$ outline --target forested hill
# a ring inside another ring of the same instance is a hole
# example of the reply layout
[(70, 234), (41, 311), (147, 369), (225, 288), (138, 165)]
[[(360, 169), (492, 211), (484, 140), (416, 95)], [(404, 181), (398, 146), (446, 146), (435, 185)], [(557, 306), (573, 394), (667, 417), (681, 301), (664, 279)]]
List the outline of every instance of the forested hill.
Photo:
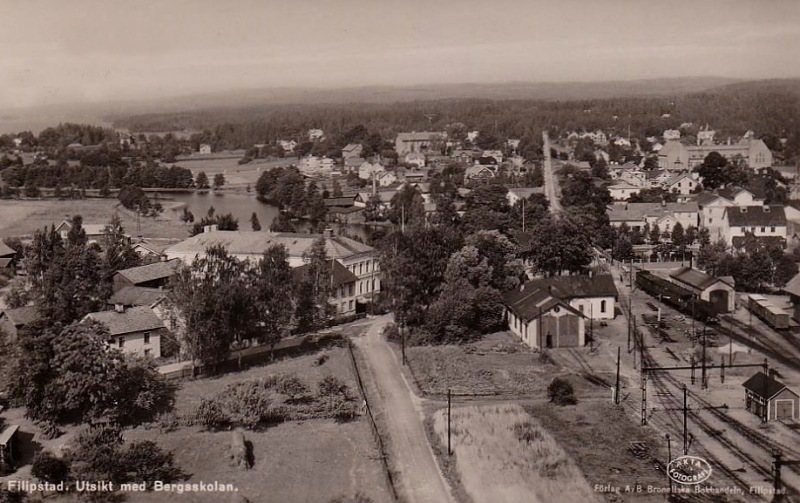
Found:
[(384, 104), (364, 103), (302, 105), (270, 105), (240, 108), (219, 108), (197, 111), (140, 115), (118, 120), (115, 126), (128, 128), (134, 131), (205, 130), (212, 134), (219, 148), (247, 148), (256, 143), (270, 142), (280, 138), (303, 138), (308, 128), (321, 128), (329, 135), (341, 134), (360, 124), (387, 139), (400, 131), (444, 130), (448, 124), (462, 123), (470, 130), (492, 131), (502, 137), (537, 138), (544, 127), (554, 131), (602, 129), (627, 135), (629, 125), (633, 136), (659, 135), (664, 129), (677, 128), (681, 123), (709, 124), (718, 132), (718, 138), (739, 137), (749, 129), (759, 136), (787, 137), (790, 144), (800, 144), (800, 78), (728, 84), (709, 90), (684, 94), (585, 99), (558, 101), (534, 100), (445, 99)]

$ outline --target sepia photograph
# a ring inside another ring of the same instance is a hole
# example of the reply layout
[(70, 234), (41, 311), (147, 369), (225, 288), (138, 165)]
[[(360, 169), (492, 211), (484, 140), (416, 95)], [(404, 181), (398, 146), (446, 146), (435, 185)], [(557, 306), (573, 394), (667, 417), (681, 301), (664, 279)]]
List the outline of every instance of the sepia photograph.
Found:
[(800, 0), (461, 0), (0, 0), (0, 503), (800, 503)]

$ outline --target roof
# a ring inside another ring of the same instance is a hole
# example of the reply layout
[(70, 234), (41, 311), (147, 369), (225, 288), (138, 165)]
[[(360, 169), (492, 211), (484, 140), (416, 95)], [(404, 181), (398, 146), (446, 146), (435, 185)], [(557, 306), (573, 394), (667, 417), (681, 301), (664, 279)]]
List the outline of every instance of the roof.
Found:
[(694, 181), (694, 179), (687, 173), (680, 173), (664, 181), (665, 185), (672, 185), (685, 178), (687, 178), (692, 181)]
[(533, 320), (557, 306), (563, 307), (569, 311), (580, 316), (584, 315), (573, 308), (564, 300), (556, 296), (546, 288), (529, 287), (526, 283), (521, 289), (512, 291), (504, 295), (505, 304), (519, 317), (526, 320)]
[(174, 258), (173, 260), (161, 261), (146, 265), (122, 270), (118, 271), (117, 273), (128, 280), (135, 285), (152, 281), (169, 278), (175, 275), (177, 269), (180, 265), (180, 261)]
[(719, 281), (727, 282), (720, 278), (716, 278), (696, 269), (688, 267), (683, 267), (670, 274), (670, 277), (684, 283), (703, 290)]
[(346, 145), (342, 150), (343, 152), (347, 152), (356, 150), (360, 148), (364, 148), (359, 144), (354, 144), (353, 143)]
[(784, 286), (783, 290), (788, 293), (798, 297), (800, 297), (800, 273), (798, 273)]
[(699, 206), (705, 206), (718, 199), (725, 199), (721, 196), (713, 193), (704, 192), (697, 195), (695, 200)]
[(355, 196), (351, 196), (347, 197), (340, 197), (330, 198), (324, 199), (324, 203), (326, 207), (343, 207), (352, 206), (354, 203)]
[(779, 226), (785, 226), (787, 221), (784, 206), (759, 206), (727, 207), (726, 212), (728, 220), (730, 226), (735, 227)]
[(545, 288), (552, 287), (555, 294), (564, 299), (595, 297), (617, 297), (618, 293), (611, 275), (580, 275), (576, 276), (555, 276), (547, 278), (538, 278), (527, 282), (525, 285), (526, 290), (530, 288)]
[[(328, 265), (332, 267), (332, 287), (336, 288), (344, 284), (353, 283), (357, 281), (358, 277), (347, 268), (339, 262), (334, 260), (328, 260)], [(310, 265), (309, 264), (305, 264), (294, 269), (292, 274), (296, 277), (300, 277), (309, 269)]]
[[(99, 236), (104, 234), (107, 224), (90, 224), (82, 223), (81, 226), (87, 236)], [(58, 233), (64, 226), (69, 231), (72, 227), (72, 223), (66, 220), (64, 220), (55, 229)], [(130, 237), (130, 235), (126, 233), (125, 236)]]
[(697, 203), (693, 201), (684, 203), (638, 203), (616, 204), (610, 207), (608, 213), (610, 221), (635, 221), (642, 220), (649, 216), (652, 217), (658, 217), (677, 212), (697, 212), (698, 208)]
[(132, 246), (135, 251), (138, 248), (143, 249), (155, 255), (159, 255), (163, 254), (164, 250), (170, 246), (170, 244), (156, 244), (142, 241), (134, 244)]
[(742, 384), (744, 387), (759, 396), (766, 399), (770, 399), (785, 389), (788, 389), (786, 385), (772, 377), (767, 375), (762, 372), (758, 372)]
[(398, 133), (397, 137), (397, 141), (429, 141), (446, 137), (446, 133), (438, 132), (408, 132), (404, 133)]
[(8, 445), (9, 441), (13, 438), (19, 429), (19, 425), (11, 425), (6, 428), (0, 433), (0, 446), (4, 446)]
[[(301, 257), (306, 250), (310, 249), (315, 241), (325, 236), (323, 234), (259, 232), (249, 231), (222, 231), (218, 230), (199, 234), (169, 248), (166, 253), (179, 253), (198, 254), (203, 252), (211, 246), (220, 245), (226, 247), (229, 253), (236, 255), (260, 255), (272, 245), (284, 245), (289, 257)], [(358, 254), (374, 252), (374, 248), (344, 236), (334, 236), (326, 238), (326, 252), (331, 259), (344, 259)]]
[(344, 164), (345, 166), (350, 167), (359, 167), (367, 161), (364, 158), (360, 157), (350, 157), (346, 159), (345, 158)]
[[(376, 194), (381, 203), (390, 203), (397, 191), (377, 191)], [(369, 201), (372, 197), (372, 192), (361, 192), (357, 194), (361, 200), (365, 202)]]
[(525, 199), (529, 198), (533, 194), (544, 194), (544, 187), (525, 187), (523, 188), (509, 188), (508, 193), (516, 196), (519, 198)]
[(487, 166), (483, 165), (472, 165), (465, 170), (465, 178), (476, 176), (484, 172), (488, 172), (492, 176), (494, 176), (494, 172)]
[(718, 190), (718, 194), (723, 197), (727, 199), (732, 200), (738, 195), (742, 193), (750, 193), (755, 199), (755, 194), (752, 192), (746, 189), (735, 187), (730, 187), (728, 188), (723, 188)]
[(0, 242), (0, 257), (14, 256), (17, 252), (15, 250), (11, 248), (1, 241)]
[(144, 306), (138, 306), (123, 310), (125, 312), (118, 312), (114, 310), (91, 313), (87, 315), (85, 319), (92, 319), (106, 326), (111, 336), (159, 329), (165, 328), (163, 322), (153, 311), (150, 307)]
[(668, 175), (668, 171), (667, 173), (666, 170), (651, 170), (645, 172), (645, 176), (648, 180), (653, 179), (655, 179), (663, 175)]
[(12, 264), (14, 259), (12, 258), (0, 258), (0, 269), (5, 268), (9, 268), (11, 264)]
[(28, 306), (24, 307), (4, 310), (3, 314), (13, 323), (15, 327), (23, 326), (38, 320), (40, 316), (38, 309), (34, 306)]
[(126, 306), (151, 306), (166, 296), (166, 292), (157, 288), (150, 288), (134, 286), (126, 286), (111, 296), (107, 303), (111, 305), (120, 304)]

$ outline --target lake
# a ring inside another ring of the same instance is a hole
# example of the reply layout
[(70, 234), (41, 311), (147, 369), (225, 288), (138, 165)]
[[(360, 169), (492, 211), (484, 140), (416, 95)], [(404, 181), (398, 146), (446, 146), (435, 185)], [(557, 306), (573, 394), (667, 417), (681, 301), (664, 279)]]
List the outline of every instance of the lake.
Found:
[[(250, 221), (251, 215), (255, 212), (264, 230), (268, 230), (270, 225), (279, 212), (278, 208), (258, 201), (255, 195), (227, 193), (171, 193), (158, 196), (164, 203), (171, 202), (182, 203), (195, 217), (195, 221), (198, 221), (207, 214), (209, 208), (213, 206), (217, 215), (230, 213), (239, 220), (240, 230), (251, 230)], [(183, 206), (178, 206), (173, 210), (177, 219), (181, 216)]]

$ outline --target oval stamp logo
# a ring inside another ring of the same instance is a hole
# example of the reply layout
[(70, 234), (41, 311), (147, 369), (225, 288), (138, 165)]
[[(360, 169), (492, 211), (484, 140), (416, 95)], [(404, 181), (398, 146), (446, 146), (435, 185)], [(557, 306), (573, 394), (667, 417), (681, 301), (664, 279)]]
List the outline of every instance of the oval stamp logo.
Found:
[(667, 469), (669, 478), (678, 484), (690, 485), (702, 483), (710, 477), (712, 473), (712, 469), (709, 463), (705, 459), (694, 456), (682, 456), (672, 460), (669, 464)]

